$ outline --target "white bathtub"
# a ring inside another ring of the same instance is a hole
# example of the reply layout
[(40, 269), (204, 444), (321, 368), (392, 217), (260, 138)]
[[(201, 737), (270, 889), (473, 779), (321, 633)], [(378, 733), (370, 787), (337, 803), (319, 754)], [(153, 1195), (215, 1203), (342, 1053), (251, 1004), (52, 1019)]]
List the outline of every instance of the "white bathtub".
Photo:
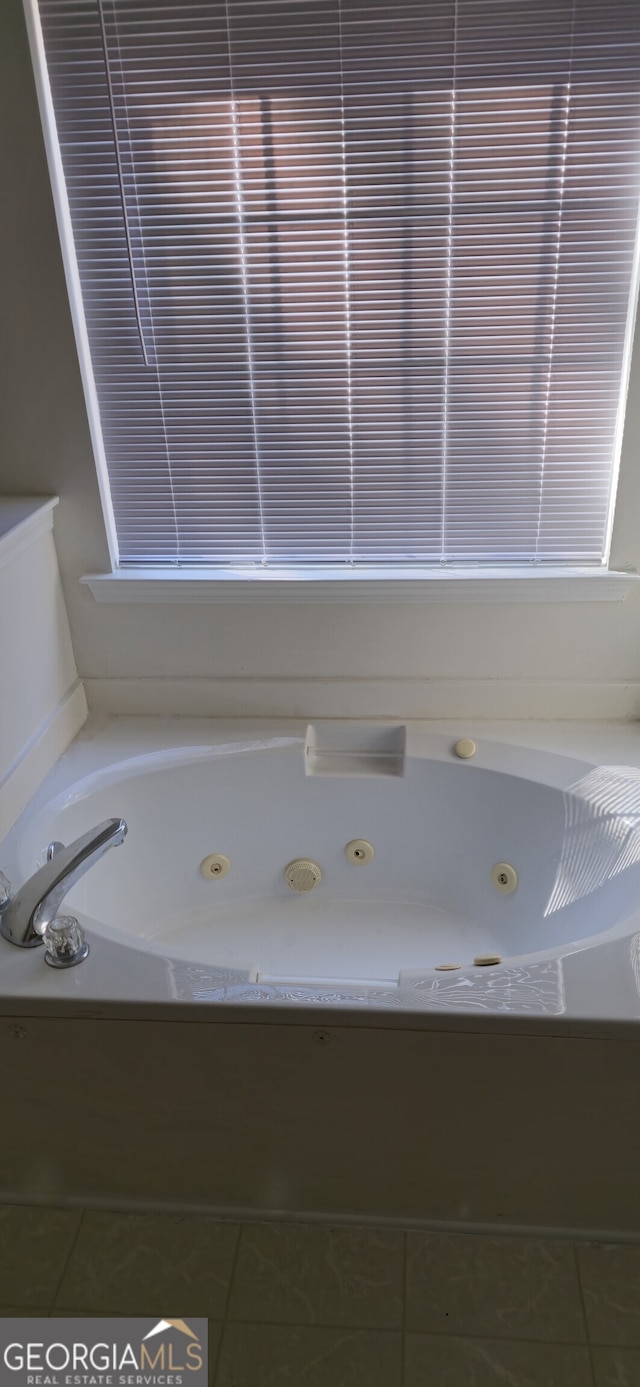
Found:
[[(35, 870), (50, 839), (69, 841), (107, 817), (124, 816), (130, 830), (123, 846), (108, 853), (70, 893), (65, 904), (84, 924), (92, 947), (88, 961), (63, 973), (46, 968), (41, 949), (21, 950), (0, 939), (4, 1008), (15, 1012), (18, 997), (51, 1004), (306, 1006), (429, 1014), (640, 1021), (640, 769), (640, 739), (635, 729), (612, 729), (609, 761), (559, 753), (563, 729), (494, 733), (476, 726), (477, 753), (461, 761), (452, 748), (469, 727), (437, 730), (391, 726), (337, 724), (259, 730), (253, 725), (114, 719), (105, 726), (89, 726), (55, 768), (0, 849), (0, 865), (16, 885)], [(288, 862), (312, 858), (323, 871), (319, 885), (310, 893), (292, 893), (283, 876)], [(518, 873), (517, 891), (498, 894), (490, 876), (495, 863), (511, 863)], [(204, 880), (199, 863), (210, 853), (226, 854), (231, 868), (222, 879)], [(371, 863), (355, 866), (344, 854), (353, 839), (369, 840), (376, 852)], [(588, 732), (582, 729), (572, 743), (588, 750)], [(474, 965), (480, 955), (501, 958), (495, 966)]]

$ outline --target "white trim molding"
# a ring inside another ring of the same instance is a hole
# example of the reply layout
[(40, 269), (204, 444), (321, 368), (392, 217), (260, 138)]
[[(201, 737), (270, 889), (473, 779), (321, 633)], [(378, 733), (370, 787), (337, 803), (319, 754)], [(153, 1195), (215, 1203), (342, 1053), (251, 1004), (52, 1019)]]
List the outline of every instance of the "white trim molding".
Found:
[(622, 602), (640, 577), (637, 572), (617, 572), (602, 568), (535, 568), (531, 566), (502, 568), (401, 569), (392, 573), (379, 569), (336, 567), (303, 570), (221, 569), (122, 568), (110, 573), (84, 575), (80, 581), (88, 586), (98, 603), (259, 603), (409, 603), (453, 602), (458, 603)]
[(38, 728), (0, 782), (0, 840), (9, 831), (44, 778), (81, 729), (87, 717), (87, 701), (83, 685), (77, 679), (47, 719)]
[(115, 566), (119, 558), (118, 542), (93, 369), (91, 357), (67, 192), (46, 60), (40, 17), (37, 0), (24, 0), (24, 11), (48, 166), (70, 308), (86, 405), (110, 561)]
[(53, 528), (53, 511), (58, 503), (58, 497), (4, 497), (0, 498), (0, 569), (13, 560), (36, 539)]
[(247, 718), (360, 718), (517, 720), (630, 721), (640, 720), (640, 681), (566, 681), (522, 679), (372, 678), (233, 677), (170, 677), (94, 678), (84, 679), (90, 712), (135, 716), (143, 715)]

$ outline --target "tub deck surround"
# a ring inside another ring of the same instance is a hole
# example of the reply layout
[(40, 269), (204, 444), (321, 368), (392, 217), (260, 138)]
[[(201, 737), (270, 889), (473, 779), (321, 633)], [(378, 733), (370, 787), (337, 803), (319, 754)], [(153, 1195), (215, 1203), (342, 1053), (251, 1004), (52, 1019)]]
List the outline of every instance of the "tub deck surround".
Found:
[[(306, 1020), (315, 1025), (322, 1012), (361, 1023), (446, 1029), (513, 1029), (578, 1034), (631, 1028), (640, 1022), (640, 730), (631, 724), (562, 724), (232, 723), (200, 720), (93, 718), (51, 772), (0, 849), (0, 866), (16, 886), (34, 871), (50, 839), (69, 841), (102, 819), (121, 813), (130, 826), (122, 852), (109, 855), (72, 889), (64, 906), (84, 924), (93, 946), (87, 962), (53, 975), (39, 949), (21, 951), (2, 940), (2, 1014), (162, 1015)], [(318, 889), (298, 896), (282, 877), (288, 862), (303, 855), (316, 859), (324, 872)], [(520, 880), (516, 893), (501, 897), (490, 882), (491, 867), (500, 861), (514, 864)], [(204, 881), (198, 867), (208, 852), (227, 853), (232, 867), (224, 881)], [(355, 837), (372, 841), (376, 856), (366, 866), (347, 861), (343, 848)], [(477, 742), (474, 758), (461, 762), (452, 749), (461, 735)], [(501, 956), (498, 966), (474, 966), (479, 954)], [(462, 965), (454, 971), (437, 971), (443, 962)]]

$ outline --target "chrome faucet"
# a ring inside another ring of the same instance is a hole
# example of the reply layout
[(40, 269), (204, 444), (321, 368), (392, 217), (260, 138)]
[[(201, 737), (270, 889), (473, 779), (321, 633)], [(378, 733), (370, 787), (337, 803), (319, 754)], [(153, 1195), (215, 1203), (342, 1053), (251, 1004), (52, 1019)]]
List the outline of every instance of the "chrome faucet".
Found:
[(32, 947), (42, 943), (45, 929), (55, 918), (64, 899), (71, 888), (110, 848), (121, 844), (127, 832), (127, 825), (124, 819), (113, 818), (103, 822), (65, 847), (59, 843), (51, 844), (47, 852), (47, 861), (15, 894), (0, 905), (0, 934), (10, 942), (21, 947)]

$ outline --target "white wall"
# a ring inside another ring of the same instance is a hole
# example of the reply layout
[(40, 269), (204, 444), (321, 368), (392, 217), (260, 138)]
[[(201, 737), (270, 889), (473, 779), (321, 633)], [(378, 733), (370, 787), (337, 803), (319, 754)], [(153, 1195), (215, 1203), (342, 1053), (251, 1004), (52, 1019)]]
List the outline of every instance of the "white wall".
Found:
[[(0, 241), (6, 338), (0, 369), (0, 491), (56, 492), (60, 497), (56, 536), (78, 668), (96, 705), (142, 711), (354, 714), (521, 716), (640, 716), (640, 593), (634, 591), (624, 604), (507, 606), (281, 606), (98, 606), (78, 581), (83, 572), (108, 569), (108, 558), (20, 0), (3, 0), (0, 15), (3, 189), (5, 193)], [(613, 552), (613, 566), (640, 564), (640, 355), (638, 351), (624, 451), (624, 468)]]
[[(0, 663), (2, 672), (0, 690), (0, 838), (6, 833), (42, 779), (81, 726), (86, 714), (85, 698), (77, 676), (51, 525), (51, 513), (36, 513), (29, 521), (0, 538)], [(5, 513), (0, 499), (0, 522)]]

